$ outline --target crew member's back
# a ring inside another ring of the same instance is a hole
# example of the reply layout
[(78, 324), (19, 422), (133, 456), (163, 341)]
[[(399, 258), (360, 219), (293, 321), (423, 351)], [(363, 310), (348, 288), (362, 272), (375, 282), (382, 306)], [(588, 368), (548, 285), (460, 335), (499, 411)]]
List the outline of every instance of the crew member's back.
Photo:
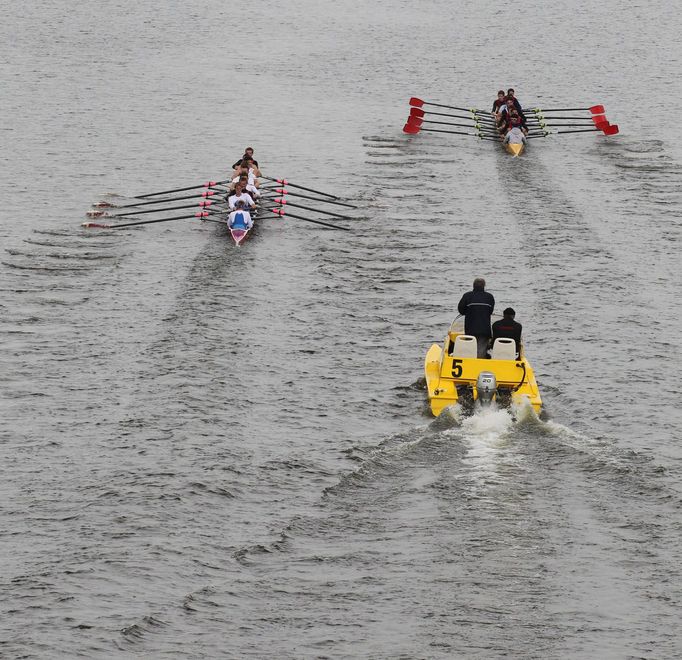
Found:
[(508, 307), (503, 312), (503, 318), (497, 321), (492, 324), (492, 331), (493, 341), (498, 338), (507, 338), (514, 339), (516, 343), (516, 352), (519, 353), (521, 340), (522, 325), (515, 321), (515, 309)]

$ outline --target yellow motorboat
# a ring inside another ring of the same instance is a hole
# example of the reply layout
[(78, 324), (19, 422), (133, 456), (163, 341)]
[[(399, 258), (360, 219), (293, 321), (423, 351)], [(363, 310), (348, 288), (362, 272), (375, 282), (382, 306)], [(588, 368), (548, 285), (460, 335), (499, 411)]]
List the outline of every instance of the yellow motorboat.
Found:
[(538, 417), (543, 406), (534, 374), (525, 356), (522, 343), (517, 356), (515, 340), (506, 338), (497, 338), (489, 352), (490, 359), (477, 359), (477, 338), (464, 333), (463, 319), (459, 316), (452, 323), (443, 345), (433, 344), (427, 352), (425, 360), (425, 377), (431, 411), (436, 417), (447, 407), (458, 403), (465, 408), (490, 405), (494, 401), (501, 407), (519, 406), (530, 404)]

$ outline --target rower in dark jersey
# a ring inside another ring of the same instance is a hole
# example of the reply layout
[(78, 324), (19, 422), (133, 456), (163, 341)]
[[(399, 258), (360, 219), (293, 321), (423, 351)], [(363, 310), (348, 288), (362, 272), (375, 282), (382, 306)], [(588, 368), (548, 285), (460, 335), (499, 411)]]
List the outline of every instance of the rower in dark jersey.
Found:
[(244, 159), (248, 159), (252, 161), (256, 168), (259, 170), (258, 161), (253, 158), (254, 149), (250, 146), (245, 148), (244, 155), (232, 166), (234, 170), (239, 166)]
[(497, 114), (505, 104), (506, 100), (504, 91), (500, 90), (497, 94), (497, 97), (494, 102), (492, 109), (492, 113)]
[(525, 125), (526, 120), (521, 104), (515, 96), (515, 92), (513, 88), (509, 88), (506, 96), (506, 100), (512, 100), (515, 108), (523, 120)]

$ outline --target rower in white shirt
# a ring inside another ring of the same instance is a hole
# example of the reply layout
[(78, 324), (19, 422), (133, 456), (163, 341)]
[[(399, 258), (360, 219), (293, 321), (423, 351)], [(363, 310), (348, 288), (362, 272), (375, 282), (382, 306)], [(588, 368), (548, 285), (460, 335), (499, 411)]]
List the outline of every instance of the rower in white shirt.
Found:
[(260, 191), (252, 184), (248, 183), (249, 179), (247, 174), (242, 174), (233, 179), (230, 185), (231, 193), (235, 190), (237, 183), (241, 181), (245, 184), (245, 191), (251, 195), (254, 200), (258, 200), (260, 196)]
[(228, 221), (228, 226), (232, 227), (237, 219), (238, 214), (242, 214), (244, 225), (249, 229), (253, 226), (253, 222), (251, 218), (250, 211), (256, 207), (253, 199), (250, 194), (246, 192), (244, 182), (238, 181), (233, 195), (228, 198), (228, 205), (231, 212)]
[(259, 184), (257, 177), (261, 172), (253, 166), (253, 162), (246, 159), (244, 159), (238, 167), (234, 170), (233, 175), (234, 175), (233, 182), (242, 175), (248, 175), (248, 184), (253, 186), (258, 188)]

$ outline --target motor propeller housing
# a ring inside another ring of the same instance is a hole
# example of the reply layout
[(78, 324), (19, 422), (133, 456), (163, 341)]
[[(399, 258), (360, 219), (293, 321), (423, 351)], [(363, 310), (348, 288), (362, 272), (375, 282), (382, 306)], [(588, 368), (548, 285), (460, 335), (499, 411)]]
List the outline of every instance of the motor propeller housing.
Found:
[(483, 371), (478, 374), (476, 385), (476, 390), (477, 394), (476, 398), (482, 406), (489, 406), (494, 399), (497, 389), (496, 377), (494, 373), (487, 371)]

